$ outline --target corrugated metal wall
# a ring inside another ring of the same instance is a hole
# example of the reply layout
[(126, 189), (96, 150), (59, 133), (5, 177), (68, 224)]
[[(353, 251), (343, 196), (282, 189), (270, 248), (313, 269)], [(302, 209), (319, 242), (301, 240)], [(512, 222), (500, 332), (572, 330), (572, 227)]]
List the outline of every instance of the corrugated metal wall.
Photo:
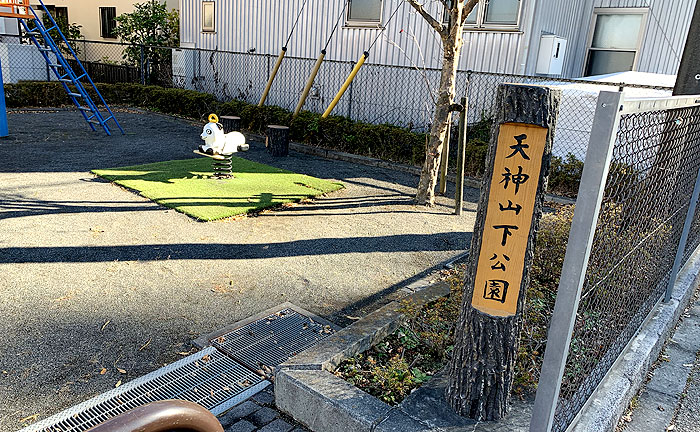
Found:
[(564, 59), (564, 66), (563, 77), (580, 77), (579, 64), (581, 50), (585, 50), (580, 41), (585, 39), (590, 23), (590, 16), (593, 0), (582, 0), (578, 2), (569, 2), (558, 0), (538, 0), (535, 10), (533, 24), (530, 34), (530, 48), (528, 52), (527, 63), (525, 71), (526, 75), (535, 75), (540, 39), (543, 34), (553, 34), (565, 38), (568, 44)]
[[(676, 74), (678, 69), (690, 26), (695, 0), (648, 0), (651, 4), (647, 24), (646, 34), (642, 44), (637, 70), (645, 72), (650, 72), (670, 74)], [(635, 2), (619, 0), (611, 3), (635, 3), (643, 5), (647, 4), (645, 0)], [(598, 0), (604, 4), (612, 1)]]
[[(181, 38), (183, 46), (231, 51), (244, 52), (254, 48), (256, 53), (277, 54), (287, 38), (303, 0), (250, 0), (244, 1), (216, 0), (216, 33), (201, 33), (201, 0), (181, 0)], [(411, 7), (401, 0), (384, 0), (383, 5), (383, 24), (401, 3), (396, 15), (372, 51), (368, 62), (393, 65), (440, 68), (441, 57), (439, 37)], [(465, 44), (460, 67), (466, 69), (511, 73), (518, 72), (518, 57), (523, 36), (522, 32), (471, 31), (465, 33)], [(308, 0), (288, 48), (288, 56), (316, 58), (323, 47), (343, 7), (345, 0)], [(380, 33), (377, 29), (345, 27), (345, 19), (341, 17), (341, 23), (328, 48), (327, 59), (334, 60), (356, 61)], [(436, 17), (442, 17), (442, 8), (438, 2), (429, 2), (429, 11)]]
[(565, 58), (564, 77), (577, 77), (581, 76), (586, 58), (586, 53), (589, 33), (594, 8), (649, 8), (644, 38), (641, 45), (636, 71), (671, 74), (677, 72), (690, 24), (695, 0), (584, 0), (575, 4), (558, 0), (539, 0), (537, 6), (530, 39), (531, 48), (528, 55), (526, 74), (534, 74), (538, 51), (540, 35), (550, 33), (566, 38), (569, 44)]
[[(585, 61), (588, 37), (593, 11), (595, 7), (649, 7), (645, 36), (639, 54), (637, 70), (641, 71), (672, 74), (676, 73), (691, 19), (694, 0), (583, 0), (576, 2), (557, 0), (531, 0), (524, 4), (521, 19), (521, 32), (493, 31), (468, 31), (464, 33), (465, 42), (460, 67), (464, 70), (534, 74), (541, 35), (549, 33), (561, 36), (569, 40), (562, 77), (577, 77), (581, 75)], [(201, 0), (181, 0), (182, 46), (243, 52), (255, 49), (256, 53), (276, 55), (287, 38), (303, 0), (250, 0), (244, 1), (216, 0), (216, 33), (201, 33)], [(398, 6), (402, 4), (371, 53), (369, 63), (440, 68), (441, 55), (439, 38), (423, 19), (408, 5), (399, 0), (385, 0), (383, 4), (383, 24)], [(289, 44), (288, 56), (315, 58), (324, 45), (342, 9), (345, 0), (309, 0)], [(327, 60), (356, 61), (380, 33), (379, 29), (346, 27), (344, 17), (328, 48)], [(435, 16), (442, 16), (440, 2), (429, 2), (429, 11)]]

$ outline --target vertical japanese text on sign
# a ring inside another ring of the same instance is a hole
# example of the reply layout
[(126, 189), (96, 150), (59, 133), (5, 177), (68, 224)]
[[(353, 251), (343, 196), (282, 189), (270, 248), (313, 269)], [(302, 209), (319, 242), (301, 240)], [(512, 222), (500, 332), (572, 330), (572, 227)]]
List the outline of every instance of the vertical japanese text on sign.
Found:
[(525, 257), (533, 216), (548, 128), (533, 125), (513, 123), (504, 123), (500, 127), (484, 225), (472, 300), (472, 306), (482, 312), (495, 316), (512, 316), (516, 313), (524, 269)]

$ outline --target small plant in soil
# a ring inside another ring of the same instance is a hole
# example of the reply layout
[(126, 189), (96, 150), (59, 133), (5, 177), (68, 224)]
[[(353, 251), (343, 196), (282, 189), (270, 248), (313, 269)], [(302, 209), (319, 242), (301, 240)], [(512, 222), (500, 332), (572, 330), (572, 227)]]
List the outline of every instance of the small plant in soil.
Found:
[(445, 272), (446, 279), (451, 287), (451, 294), (419, 308), (414, 302), (403, 301), (401, 311), (406, 317), (405, 322), (395, 332), (367, 351), (347, 360), (336, 369), (336, 374), (374, 396), (390, 404), (397, 404), (414, 389), (429, 379), (445, 365), (453, 345), (454, 327), (461, 303), (463, 266), (458, 270)]

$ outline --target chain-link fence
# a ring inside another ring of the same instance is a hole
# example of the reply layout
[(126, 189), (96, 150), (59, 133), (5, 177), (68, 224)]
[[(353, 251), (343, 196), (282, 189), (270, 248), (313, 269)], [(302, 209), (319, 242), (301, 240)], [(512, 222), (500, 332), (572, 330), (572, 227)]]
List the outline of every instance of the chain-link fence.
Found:
[(584, 161), (593, 123), (597, 96), (600, 91), (615, 91), (622, 88), (627, 97), (661, 97), (671, 95), (672, 88), (614, 83), (593, 81), (561, 79), (544, 77), (475, 72), (466, 72), (464, 77), (460, 76), (458, 92), (466, 87), (466, 79), (468, 79), (467, 93), (469, 101), (468, 122), (472, 124), (492, 117), (498, 85), (502, 83), (519, 83), (551, 86), (561, 90), (562, 94), (552, 155), (565, 159), (571, 155), (580, 161)]
[[(253, 53), (241, 53), (198, 49), (153, 47), (118, 43), (77, 40), (71, 42), (94, 82), (131, 82), (189, 89), (210, 93), (222, 100), (235, 99), (258, 104), (277, 56)], [(378, 124), (387, 123), (419, 131), (427, 130), (431, 121), (441, 70), (366, 64), (333, 112), (354, 120)], [(564, 159), (571, 155), (580, 161), (584, 160), (592, 125), (597, 93), (602, 90), (616, 90), (621, 84), (480, 72), (460, 71), (457, 78), (457, 98), (468, 95), (468, 123), (491, 119), (498, 85), (505, 82), (550, 85), (562, 89), (562, 98), (553, 151), (554, 155)], [(40, 53), (25, 40), (16, 36), (3, 36), (0, 47), (5, 82), (52, 79)], [(285, 57), (266, 103), (290, 110), (295, 108), (316, 59)], [(304, 108), (317, 114), (324, 111), (354, 66), (354, 62), (324, 61)], [(670, 88), (625, 84), (625, 93), (629, 96), (665, 96), (670, 94)]]
[[(682, 108), (631, 113), (621, 117), (594, 237), (572, 336), (552, 430), (563, 431), (569, 426), (666, 290), (683, 229), (700, 163), (700, 105)], [(685, 262), (700, 244), (700, 211), (696, 214), (685, 250)], [(568, 245), (581, 249), (585, 245)]]

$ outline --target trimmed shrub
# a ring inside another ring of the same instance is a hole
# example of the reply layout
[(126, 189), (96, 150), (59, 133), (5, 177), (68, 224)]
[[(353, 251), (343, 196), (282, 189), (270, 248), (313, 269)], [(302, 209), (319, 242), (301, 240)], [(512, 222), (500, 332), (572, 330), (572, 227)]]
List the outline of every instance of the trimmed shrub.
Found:
[[(333, 116), (324, 119), (318, 114), (303, 110), (290, 126), (290, 136), (292, 140), (309, 145), (402, 163), (420, 165), (424, 162), (426, 134), (387, 124), (377, 125), (353, 121), (345, 117)], [(96, 85), (108, 104), (121, 104), (140, 107), (164, 113), (177, 115), (202, 121), (211, 113), (222, 115), (236, 115), (241, 117), (242, 129), (263, 134), (268, 124), (290, 125), (291, 112), (276, 106), (259, 106), (238, 100), (219, 102), (213, 95), (192, 90), (167, 88), (129, 83)], [(69, 99), (60, 83), (49, 82), (22, 81), (16, 84), (5, 84), (6, 105), (11, 108), (59, 106), (69, 104)], [(484, 118), (468, 128), (468, 141), (465, 152), (466, 176), (480, 177), (483, 173), (492, 124), (492, 119)], [(576, 195), (583, 163), (570, 156), (565, 160), (553, 157), (550, 181), (550, 191), (564, 195)], [(456, 162), (454, 156), (451, 161)]]
[(473, 139), (468, 141), (465, 150), (465, 175), (473, 177), (481, 177), (485, 171), (486, 163), (486, 159), (488, 148), (488, 143), (479, 139)]
[(551, 161), (549, 179), (549, 190), (554, 193), (565, 196), (576, 196), (581, 178), (584, 163), (571, 154), (567, 154), (569, 155), (564, 159), (554, 156)]
[(57, 83), (33, 82), (28, 81), (17, 84), (5, 84), (5, 91), (6, 105), (10, 108), (25, 107), (29, 106), (34, 107), (41, 107), (60, 106), (69, 102), (68, 96), (63, 88)]
[[(352, 121), (343, 117), (333, 116), (323, 120), (319, 114), (303, 111), (291, 125), (291, 138), (296, 141), (315, 146), (410, 164), (422, 164), (424, 157), (424, 145), (425, 135), (392, 125), (375, 125)], [(291, 119), (291, 112), (276, 106), (259, 106), (236, 100), (224, 102), (217, 101), (213, 95), (192, 90), (178, 89), (128, 83), (96, 85), (108, 104), (121, 104), (141, 107), (164, 113), (177, 115), (203, 121), (212, 111), (221, 115), (236, 115), (240, 117), (243, 129), (262, 134), (269, 124), (288, 125)], [(40, 107), (65, 105), (71, 103), (59, 82), (35, 82), (25, 81), (5, 86), (7, 106), (12, 108), (33, 106)]]

